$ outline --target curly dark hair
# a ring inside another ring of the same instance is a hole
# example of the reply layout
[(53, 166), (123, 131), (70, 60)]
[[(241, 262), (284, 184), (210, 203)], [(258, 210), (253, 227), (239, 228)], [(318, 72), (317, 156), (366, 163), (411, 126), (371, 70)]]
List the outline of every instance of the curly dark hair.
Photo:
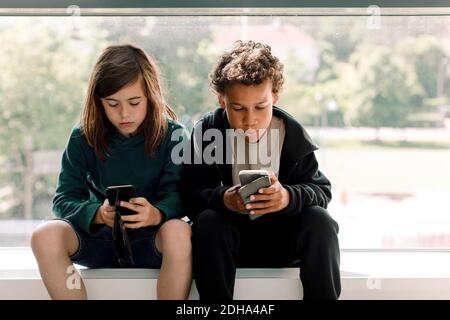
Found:
[(223, 94), (226, 86), (235, 83), (240, 83), (246, 85), (256, 85), (260, 84), (266, 80), (271, 78), (272, 84), (272, 92), (277, 93), (280, 91), (284, 82), (283, 73), (283, 66), (277, 57), (272, 55), (270, 46), (260, 43), (252, 41), (244, 42), (240, 40), (234, 43), (231, 51), (226, 53), (221, 56), (209, 75), (212, 89), (219, 94)]

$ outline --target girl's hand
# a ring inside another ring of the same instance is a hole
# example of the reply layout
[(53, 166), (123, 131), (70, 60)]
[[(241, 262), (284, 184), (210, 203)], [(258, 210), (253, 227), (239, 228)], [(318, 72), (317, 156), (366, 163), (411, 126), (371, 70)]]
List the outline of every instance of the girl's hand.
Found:
[(140, 197), (135, 198), (131, 198), (129, 202), (121, 201), (119, 205), (122, 207), (127, 208), (136, 212), (136, 214), (132, 215), (122, 215), (121, 218), (124, 222), (129, 222), (124, 224), (125, 228), (135, 229), (148, 226), (152, 226), (160, 224), (162, 220), (163, 216), (161, 212), (155, 207), (148, 202), (146, 198)]
[(114, 223), (114, 219), (115, 211), (114, 207), (109, 205), (108, 199), (105, 199), (104, 203), (97, 209), (96, 214), (93, 221), (94, 224), (104, 224), (112, 228)]
[(281, 210), (287, 207), (289, 203), (290, 199), (289, 192), (282, 186), (273, 172), (269, 172), (271, 182), (271, 186), (267, 188), (260, 188), (257, 194), (250, 196), (250, 200), (251, 202), (247, 204), (245, 208), (249, 211), (250, 214), (264, 214), (276, 212)]

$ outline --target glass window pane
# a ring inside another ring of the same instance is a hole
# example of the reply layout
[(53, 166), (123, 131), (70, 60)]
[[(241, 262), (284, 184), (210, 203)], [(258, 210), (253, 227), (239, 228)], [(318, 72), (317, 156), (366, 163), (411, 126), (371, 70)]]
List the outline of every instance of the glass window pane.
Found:
[(333, 199), (328, 209), (340, 225), (341, 248), (450, 248), (450, 203), (446, 200), (450, 195), (450, 15), (345, 15), (346, 9), (335, 9), (333, 15), (322, 15), (320, 9), (309, 9), (310, 15), (289, 15), (277, 10), (274, 14), (215, 14), (214, 9), (200, 15), (170, 15), (46, 16), (0, 16), (0, 237), (0, 246), (28, 246), (31, 231), (41, 220), (52, 218), (51, 205), (61, 153), (71, 129), (78, 121), (91, 68), (102, 49), (109, 44), (132, 43), (144, 48), (155, 57), (163, 74), (166, 97), (177, 112), (180, 120), (190, 128), (201, 115), (217, 106), (215, 98), (208, 85), (208, 74), (219, 54), (238, 39), (260, 41), (270, 45), (285, 67), (285, 83), (279, 104), (304, 125), (321, 148), (317, 155), (322, 170), (333, 183)]

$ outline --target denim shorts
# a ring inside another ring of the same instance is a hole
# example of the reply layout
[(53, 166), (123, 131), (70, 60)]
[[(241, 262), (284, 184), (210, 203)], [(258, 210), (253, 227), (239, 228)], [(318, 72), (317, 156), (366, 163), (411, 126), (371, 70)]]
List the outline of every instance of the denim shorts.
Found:
[[(73, 263), (90, 268), (119, 268), (120, 266), (113, 246), (112, 233), (112, 228), (108, 226), (102, 226), (93, 234), (89, 234), (74, 225), (66, 219), (56, 219), (67, 222), (75, 232), (79, 241), (79, 247), (77, 252), (70, 257)], [(162, 256), (157, 250), (155, 244), (155, 238), (158, 227), (146, 227), (137, 229), (126, 229), (130, 240), (136, 268), (161, 268)]]

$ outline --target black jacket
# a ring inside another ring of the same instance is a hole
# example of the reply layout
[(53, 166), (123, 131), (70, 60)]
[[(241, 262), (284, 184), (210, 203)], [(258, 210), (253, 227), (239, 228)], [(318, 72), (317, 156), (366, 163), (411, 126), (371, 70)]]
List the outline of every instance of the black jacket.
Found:
[[(272, 115), (281, 118), (284, 122), (286, 132), (281, 153), (280, 166), (278, 178), (280, 182), (288, 191), (290, 195), (290, 204), (279, 214), (291, 215), (300, 213), (302, 208), (312, 206), (319, 206), (326, 208), (331, 198), (331, 185), (328, 179), (318, 169), (318, 163), (313, 152), (318, 149), (302, 126), (291, 116), (286, 112), (274, 106)], [(193, 221), (199, 213), (208, 208), (214, 208), (220, 210), (227, 210), (223, 202), (223, 193), (232, 186), (232, 167), (224, 149), (222, 150), (223, 160), (210, 164), (205, 163), (195, 164), (195, 156), (202, 155), (206, 147), (212, 142), (199, 139), (206, 130), (213, 128), (220, 130), (222, 136), (226, 138), (226, 130), (230, 128), (225, 109), (220, 108), (206, 114), (194, 127), (189, 141), (190, 147), (189, 163), (184, 165), (181, 174), (181, 195), (185, 214)], [(225, 150), (225, 142), (222, 146)]]

